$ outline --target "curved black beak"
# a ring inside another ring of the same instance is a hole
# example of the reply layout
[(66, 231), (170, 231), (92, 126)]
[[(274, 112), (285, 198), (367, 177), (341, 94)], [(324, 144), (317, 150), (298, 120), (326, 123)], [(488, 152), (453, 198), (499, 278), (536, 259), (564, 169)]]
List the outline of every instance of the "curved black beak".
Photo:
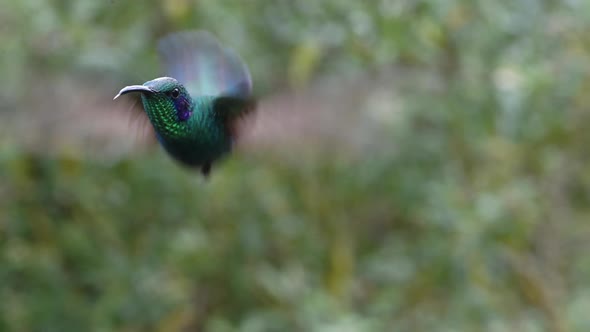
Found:
[(130, 93), (134, 92), (149, 93), (155, 93), (155, 91), (148, 87), (143, 85), (130, 85), (132, 86), (127, 86), (120, 90), (120, 92), (112, 99), (114, 100), (118, 98), (119, 96)]

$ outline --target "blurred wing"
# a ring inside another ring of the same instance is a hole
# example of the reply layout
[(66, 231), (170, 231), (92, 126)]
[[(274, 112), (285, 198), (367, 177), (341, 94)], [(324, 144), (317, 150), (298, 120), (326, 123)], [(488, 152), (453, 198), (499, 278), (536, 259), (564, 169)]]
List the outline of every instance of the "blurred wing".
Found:
[(125, 107), (127, 108), (128, 124), (129, 129), (134, 137), (136, 142), (140, 145), (147, 146), (154, 146), (157, 142), (155, 130), (143, 108), (140, 96), (138, 95), (132, 95), (126, 99), (130, 101)]
[(200, 96), (215, 96), (222, 95), (248, 98), (252, 92), (252, 85), (249, 71), (239, 57), (231, 50), (222, 46), (211, 33), (203, 31), (186, 31), (171, 34), (161, 39), (158, 44), (159, 54), (167, 75), (176, 79), (182, 83), (193, 97)]
[(248, 119), (253, 120), (251, 115), (256, 110), (257, 102), (254, 98), (246, 98), (227, 96), (222, 96), (214, 99), (213, 103), (213, 107), (215, 111), (225, 124), (226, 127), (229, 131), (230, 136), (235, 140), (240, 138), (243, 132), (249, 129), (252, 125), (252, 121), (245, 121)]

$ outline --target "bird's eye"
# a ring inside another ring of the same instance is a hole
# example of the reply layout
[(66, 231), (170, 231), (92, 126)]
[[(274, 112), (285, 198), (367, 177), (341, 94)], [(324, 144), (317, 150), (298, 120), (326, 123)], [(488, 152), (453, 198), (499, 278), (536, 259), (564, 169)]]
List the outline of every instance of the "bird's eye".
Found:
[(172, 98), (176, 99), (177, 98), (179, 97), (180, 93), (179, 89), (177, 88), (176, 88), (172, 90), (171, 93)]

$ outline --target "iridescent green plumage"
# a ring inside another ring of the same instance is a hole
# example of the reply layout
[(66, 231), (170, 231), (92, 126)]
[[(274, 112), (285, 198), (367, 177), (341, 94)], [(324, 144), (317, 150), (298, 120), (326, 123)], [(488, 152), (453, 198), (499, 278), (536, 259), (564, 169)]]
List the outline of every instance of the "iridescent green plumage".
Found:
[(168, 36), (161, 41), (159, 46), (161, 58), (169, 74), (174, 77), (161, 77), (147, 82), (142, 85), (129, 86), (122, 89), (119, 95), (134, 92), (140, 92), (145, 112), (156, 133), (158, 140), (170, 155), (187, 166), (200, 168), (203, 174), (207, 175), (212, 163), (231, 151), (232, 144), (237, 137), (236, 123), (242, 116), (253, 110), (255, 104), (252, 99), (250, 75), (246, 67), (234, 53), (220, 45), (210, 34), (203, 32), (183, 32)]

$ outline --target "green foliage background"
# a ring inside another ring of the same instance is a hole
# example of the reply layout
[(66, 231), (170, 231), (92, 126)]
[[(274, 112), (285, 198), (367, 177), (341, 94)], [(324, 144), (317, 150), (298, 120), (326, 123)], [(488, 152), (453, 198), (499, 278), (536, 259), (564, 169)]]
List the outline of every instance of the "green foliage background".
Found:
[[(475, 0), (422, 0), (226, 1), (202, 0), (130, 1), (0, 0), (0, 122), (0, 308), (0, 331), (578, 331), (590, 331), (590, 132), (587, 128), (590, 79), (590, 1)], [(261, 95), (283, 90), (311, 88), (325, 76), (341, 81), (393, 75), (397, 105), (369, 103), (355, 112), (382, 111), (381, 134), (370, 147), (351, 154), (338, 147), (319, 153), (302, 153), (299, 161), (287, 157), (293, 150), (238, 154), (217, 168), (209, 183), (173, 164), (162, 152), (133, 154), (109, 163), (64, 149), (52, 155), (25, 148), (20, 137), (9, 131), (8, 118), (37, 110), (50, 118), (53, 110), (43, 100), (29, 99), (32, 87), (41, 91), (56, 82), (73, 77), (91, 82), (114, 83), (104, 93), (114, 95), (124, 84), (142, 82), (158, 75), (154, 44), (165, 33), (187, 28), (207, 28), (245, 57)]]

